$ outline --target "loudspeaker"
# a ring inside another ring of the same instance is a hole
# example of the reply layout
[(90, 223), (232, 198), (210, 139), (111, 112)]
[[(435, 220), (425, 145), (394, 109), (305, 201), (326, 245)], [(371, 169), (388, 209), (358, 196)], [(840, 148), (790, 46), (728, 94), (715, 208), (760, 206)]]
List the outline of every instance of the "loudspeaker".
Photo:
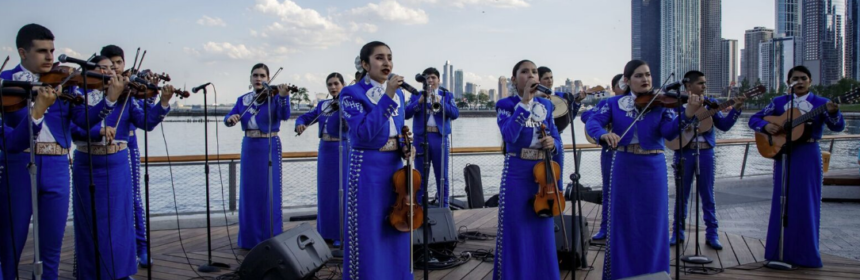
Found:
[(314, 227), (307, 223), (302, 223), (297, 227), (284, 232), (255, 246), (247, 255), (237, 271), (241, 279), (262, 279), (266, 280), (285, 279), (311, 279), (317, 271), (321, 269), (326, 262), (331, 259), (332, 255), (328, 246)]
[[(582, 236), (587, 236), (588, 230), (588, 225), (582, 222), (581, 216), (576, 216), (576, 223), (571, 215), (564, 215), (564, 224), (567, 235), (568, 245), (571, 247), (565, 248), (564, 232), (562, 229), (561, 216), (554, 216), (555, 232), (555, 240), (559, 261), (559, 268), (567, 270), (571, 270), (581, 265), (581, 254), (583, 249), (581, 245), (581, 240)], [(585, 247), (590, 246), (590, 240), (586, 240)], [(571, 225), (573, 222), (573, 231), (571, 231)]]
[[(579, 195), (583, 201), (590, 202), (596, 204), (602, 204), (602, 188), (585, 187), (580, 184), (579, 187)], [(566, 200), (570, 201), (574, 201), (573, 184), (572, 182), (567, 185), (564, 191), (564, 196)]]
[(668, 280), (673, 279), (665, 272), (656, 272), (658, 273), (647, 274), (631, 277), (620, 279), (623, 280)]
[(465, 189), (467, 196), (468, 207), (471, 209), (484, 208), (484, 197), (480, 167), (477, 165), (467, 164), (464, 169), (465, 185)]
[(426, 224), (423, 225), (413, 233), (413, 241), (414, 246), (424, 245), (424, 229), (429, 228), (430, 241), (427, 245), (451, 245), (456, 246), (458, 239), (453, 217), (453, 212), (447, 208), (431, 207), (424, 213), (428, 218), (428, 222), (429, 226)]

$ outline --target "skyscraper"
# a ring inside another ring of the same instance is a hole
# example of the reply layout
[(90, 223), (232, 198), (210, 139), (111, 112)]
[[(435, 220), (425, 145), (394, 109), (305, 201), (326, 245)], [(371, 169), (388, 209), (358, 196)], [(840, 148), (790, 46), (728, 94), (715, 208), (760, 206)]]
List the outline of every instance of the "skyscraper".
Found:
[(843, 77), (845, 68), (845, 53), (846, 11), (845, 0), (804, 0), (802, 10), (802, 32), (804, 65), (808, 67), (813, 74), (813, 84), (833, 84)]
[(776, 22), (775, 37), (801, 37), (802, 18), (802, 0), (776, 0), (775, 15)]
[(639, 59), (647, 62), (650, 66), (652, 74), (653, 81), (661, 81), (662, 76), (660, 75), (661, 63), (661, 24), (662, 20), (661, 15), (661, 0), (632, 0), (632, 18), (631, 22), (632, 32), (632, 59)]
[(719, 96), (725, 85), (721, 85), (716, 83), (724, 80), (723, 76), (722, 65), (726, 60), (722, 58), (721, 9), (721, 0), (705, 0), (701, 2), (701, 40), (701, 69), (709, 81), (713, 81), (707, 89), (706, 94), (713, 96)]
[(490, 89), (488, 90), (489, 100), (495, 102), (497, 102), (498, 101), (496, 91), (497, 93), (496, 89)]
[(507, 80), (504, 76), (500, 76), (498, 80), (498, 96), (497, 101), (503, 98), (509, 97), (508, 96), (507, 84)]
[(773, 30), (762, 27), (756, 27), (753, 29), (745, 31), (745, 44), (741, 59), (742, 59), (742, 66), (741, 72), (743, 79), (747, 80), (750, 85), (756, 85), (759, 81), (759, 71), (760, 67), (759, 60), (760, 48), (759, 50), (760, 43), (768, 41), (773, 38)]
[(478, 85), (475, 84), (470, 82), (467, 82), (465, 86), (465, 92), (463, 93), (471, 93), (475, 95), (476, 96), (478, 95), (479, 91)]
[(451, 61), (446, 61), (443, 67), (443, 70), (441, 86), (447, 89), (451, 90), (453, 87), (453, 65), (449, 62)]
[(455, 98), (461, 99), (463, 96), (464, 83), (463, 78), (463, 71), (464, 70), (460, 69), (454, 72), (454, 83), (453, 90), (455, 94)]
[(721, 42), (721, 79), (718, 84), (721, 89), (721, 95), (728, 93), (727, 89), (733, 86), (741, 86), (737, 80), (738, 76), (738, 44), (737, 40), (731, 39), (722, 39)]
[(772, 39), (768, 41), (759, 43), (759, 52), (758, 56), (759, 60), (758, 65), (759, 66), (757, 75), (759, 78), (760, 83), (770, 89), (775, 88), (775, 83), (773, 80), (773, 68), (772, 61), (774, 57), (774, 44)]
[(847, 20), (846, 37), (846, 76), (855, 80), (860, 80), (860, 0), (848, 0), (846, 16)]
[[(652, 79), (655, 86), (659, 85), (674, 72), (675, 80), (680, 80), (687, 71), (701, 69), (700, 59), (701, 49), (700, 37), (701, 19), (700, 0), (661, 0), (661, 30), (660, 35), (662, 48), (659, 79)], [(658, 68), (651, 66), (652, 75)]]

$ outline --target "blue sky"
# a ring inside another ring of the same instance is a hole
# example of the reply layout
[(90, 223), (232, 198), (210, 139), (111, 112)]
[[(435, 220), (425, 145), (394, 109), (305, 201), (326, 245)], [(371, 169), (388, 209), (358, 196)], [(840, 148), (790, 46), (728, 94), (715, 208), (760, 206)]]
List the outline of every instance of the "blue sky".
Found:
[[(279, 66), (285, 69), (273, 83), (291, 83), (308, 88), (312, 93), (325, 92), (324, 77), (330, 72), (339, 72), (350, 78), (355, 70), (353, 62), (362, 44), (375, 40), (389, 43), (394, 55), (394, 72), (409, 77), (429, 66), (440, 68), (449, 59), (456, 69), (464, 69), (466, 81), (480, 84), (482, 89), (495, 88), (499, 75), (510, 76), (512, 66), (521, 59), (529, 59), (553, 69), (557, 86), (567, 78), (582, 80), (586, 84), (607, 84), (630, 58), (630, 0), (391, 0), (355, 1), (309, 0), (113, 1), (37, 1), (16, 1), (5, 2), (0, 23), (0, 56), (12, 55), (9, 68), (18, 62), (15, 46), (15, 35), (22, 25), (33, 22), (44, 25), (53, 31), (56, 37), (57, 53), (85, 58), (109, 43), (124, 47), (129, 66), (138, 47), (148, 51), (142, 67), (171, 74), (174, 85), (191, 87), (206, 82), (214, 82), (220, 93), (218, 103), (232, 103), (241, 94), (247, 92), (250, 67), (257, 62), (265, 62), (274, 72)], [(744, 30), (757, 26), (774, 27), (774, 0), (723, 0), (723, 38), (738, 39), (742, 48)], [(202, 104), (203, 96), (194, 96), (185, 102), (192, 104)]]

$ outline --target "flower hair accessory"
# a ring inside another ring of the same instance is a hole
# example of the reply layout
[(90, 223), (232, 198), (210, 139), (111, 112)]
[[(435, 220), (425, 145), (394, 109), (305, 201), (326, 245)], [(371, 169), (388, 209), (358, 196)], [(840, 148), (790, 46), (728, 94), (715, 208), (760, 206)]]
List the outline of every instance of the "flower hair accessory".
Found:
[(627, 86), (626, 81), (625, 83), (623, 79), (620, 79), (618, 82), (618, 86), (622, 91), (626, 91), (627, 90)]
[(360, 55), (355, 58), (355, 67), (358, 72), (363, 73), (365, 72), (365, 69), (362, 67)]

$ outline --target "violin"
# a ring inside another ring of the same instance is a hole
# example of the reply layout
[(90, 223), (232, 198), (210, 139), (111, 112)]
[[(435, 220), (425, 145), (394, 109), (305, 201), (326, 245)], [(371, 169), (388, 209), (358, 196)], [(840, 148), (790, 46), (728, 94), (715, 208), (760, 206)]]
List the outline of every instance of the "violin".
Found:
[[(533, 169), (533, 173), (539, 186), (538, 191), (532, 200), (535, 211), (539, 217), (550, 217), (560, 215), (565, 207), (565, 200), (561, 199), (557, 183), (560, 178), (560, 165), (556, 162), (552, 160), (552, 155), (550, 149), (545, 149), (545, 156), (543, 161), (537, 163)], [(542, 124), (540, 130), (541, 138), (548, 137), (546, 125)]]
[[(412, 235), (414, 230), (420, 228), (423, 223), (424, 217), (423, 209), (417, 201), (417, 193), (420, 189), (421, 185), (421, 175), (418, 170), (413, 168), (411, 157), (407, 162), (406, 166), (396, 171), (393, 176), (394, 188), (394, 192), (398, 194), (388, 218), (391, 225), (400, 232), (410, 232), (410, 259), (413, 259), (412, 243), (414, 239)], [(401, 134), (406, 145), (407, 152), (411, 152), (413, 148), (412, 144), (411, 133), (408, 126), (403, 126)], [(412, 262), (410, 262), (410, 270), (412, 270)]]
[[(277, 87), (268, 86), (268, 87), (264, 86), (264, 89), (258, 93), (255, 98), (255, 103), (261, 103), (268, 99), (270, 95), (272, 96), (280, 94), (280, 89)], [(299, 93), (299, 88), (294, 85), (288, 85), (287, 90), (290, 93)]]
[[(57, 90), (63, 86), (79, 86), (84, 84), (83, 77), (80, 72), (71, 67), (65, 66), (60, 66), (56, 62), (50, 72), (41, 74), (40, 81), (44, 84), (53, 87)], [(15, 112), (25, 107), (29, 98), (38, 94), (38, 91), (32, 89), (28, 91), (22, 88), (7, 88), (3, 90), (2, 100), (4, 112)], [(104, 86), (109, 77), (95, 72), (86, 72), (87, 77), (86, 84), (88, 88), (100, 88)], [(59, 99), (77, 105), (83, 104), (84, 97), (73, 93), (66, 90), (57, 93)]]

